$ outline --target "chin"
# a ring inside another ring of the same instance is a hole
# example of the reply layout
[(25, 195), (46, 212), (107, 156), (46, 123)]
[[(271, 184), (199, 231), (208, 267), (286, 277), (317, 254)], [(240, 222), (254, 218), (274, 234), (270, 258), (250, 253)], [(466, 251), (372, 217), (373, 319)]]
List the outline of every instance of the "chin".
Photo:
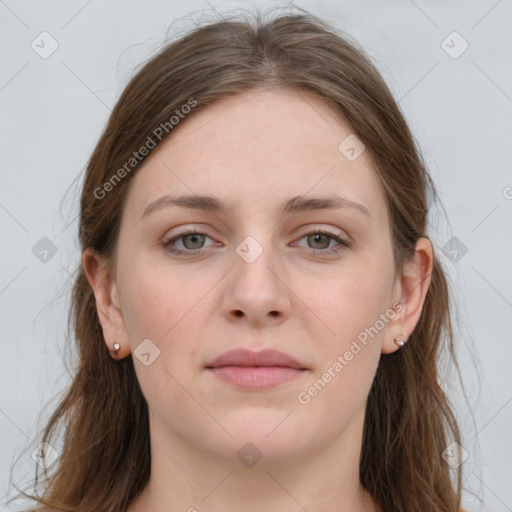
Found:
[(259, 410), (255, 410), (245, 413), (238, 411), (238, 417), (233, 417), (231, 421), (220, 421), (232, 435), (228, 442), (233, 443), (237, 446), (250, 442), (267, 450), (277, 455), (287, 455), (295, 450), (309, 437), (306, 425), (297, 425), (297, 419), (291, 409), (269, 410), (265, 411)]

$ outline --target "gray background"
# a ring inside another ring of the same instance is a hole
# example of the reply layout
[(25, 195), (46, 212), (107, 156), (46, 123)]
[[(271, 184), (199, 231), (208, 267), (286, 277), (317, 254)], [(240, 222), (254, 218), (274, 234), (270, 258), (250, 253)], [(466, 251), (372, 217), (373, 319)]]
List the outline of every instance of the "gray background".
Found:
[[(77, 240), (78, 186), (88, 159), (115, 102), (137, 64), (158, 50), (170, 27), (169, 36), (188, 30), (202, 13), (210, 18), (225, 16), (239, 6), (247, 8), (285, 4), (231, 3), (205, 0), (182, 3), (176, 1), (28, 1), (0, 0), (0, 62), (1, 152), (0, 225), (2, 241), (2, 263), (0, 271), (0, 304), (4, 334), (0, 364), (0, 508), (7, 510), (6, 502), (13, 494), (9, 480), (22, 485), (33, 477), (35, 462), (31, 457), (36, 432), (57, 402), (44, 406), (70, 382), (64, 361), (66, 355), (65, 328), (70, 274), (80, 261)], [(446, 215), (438, 207), (433, 211), (429, 234), (452, 279), (458, 311), (458, 348), (469, 406), (452, 378), (450, 388), (462, 423), (464, 438), (463, 447), (470, 455), (464, 463), (465, 502), (469, 510), (512, 511), (512, 368), (512, 273), (510, 269), (512, 242), (512, 130), (511, 126), (512, 102), (512, 9), (511, 0), (430, 2), (417, 0), (383, 1), (326, 1), (295, 3), (329, 20), (356, 38), (376, 62), (403, 109), (440, 191)], [(46, 30), (59, 45), (53, 54), (44, 59), (31, 47), (32, 41), (40, 53), (51, 49), (49, 36), (38, 36)], [(41, 252), (50, 246), (55, 252)]]

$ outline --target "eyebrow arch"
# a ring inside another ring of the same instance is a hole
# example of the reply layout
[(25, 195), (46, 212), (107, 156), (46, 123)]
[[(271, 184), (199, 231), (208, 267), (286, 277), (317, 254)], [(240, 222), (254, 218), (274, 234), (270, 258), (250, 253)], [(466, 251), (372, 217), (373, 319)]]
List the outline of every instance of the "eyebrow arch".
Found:
[[(282, 214), (295, 213), (318, 210), (344, 208), (353, 208), (371, 218), (370, 211), (363, 205), (339, 196), (335, 196), (306, 198), (303, 196), (296, 196), (282, 202), (278, 209), (278, 213)], [(169, 195), (165, 195), (148, 204), (141, 217), (141, 220), (150, 214), (165, 207), (171, 206), (215, 212), (222, 212), (233, 211), (233, 205), (226, 205), (220, 199), (209, 196), (189, 195), (185, 195), (174, 197)]]

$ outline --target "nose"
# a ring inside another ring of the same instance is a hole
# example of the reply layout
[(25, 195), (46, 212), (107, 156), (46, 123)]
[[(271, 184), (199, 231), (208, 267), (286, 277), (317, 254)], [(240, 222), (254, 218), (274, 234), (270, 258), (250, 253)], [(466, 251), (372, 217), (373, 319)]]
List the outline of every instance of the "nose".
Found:
[(292, 293), (286, 283), (286, 273), (273, 253), (269, 246), (264, 248), (253, 239), (246, 244), (240, 244), (234, 257), (234, 269), (227, 275), (228, 283), (224, 291), (222, 302), (222, 309), (225, 316), (231, 321), (245, 321), (253, 326), (276, 325), (286, 320), (290, 314)]

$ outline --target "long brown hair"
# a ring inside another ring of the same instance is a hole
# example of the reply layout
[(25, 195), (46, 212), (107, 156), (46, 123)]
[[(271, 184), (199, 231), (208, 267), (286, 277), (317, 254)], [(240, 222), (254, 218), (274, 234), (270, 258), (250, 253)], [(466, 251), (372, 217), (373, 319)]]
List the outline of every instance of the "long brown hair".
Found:
[[(395, 261), (399, 270), (413, 256), (417, 239), (426, 235), (428, 208), (437, 193), (399, 106), (372, 61), (351, 37), (305, 11), (265, 19), (260, 15), (205, 24), (165, 46), (140, 69), (125, 88), (89, 160), (84, 179), (80, 204), (79, 238), (82, 250), (91, 247), (113, 263), (125, 197), (132, 178), (144, 159), (128, 164), (134, 152), (147, 143), (157, 127), (166, 127), (160, 140), (172, 135), (171, 117), (192, 101), (197, 106), (187, 110), (189, 116), (219, 99), (260, 88), (287, 88), (316, 95), (341, 114), (370, 153), (386, 194)], [(439, 362), (455, 361), (448, 281), (440, 263), (435, 256), (430, 285), (418, 325), (404, 348), (392, 354), (382, 355), (367, 403), (360, 468), (360, 482), (384, 512), (459, 512), (461, 496), (461, 468), (451, 469), (441, 456), (452, 440), (460, 444), (460, 434), (452, 407), (438, 380)], [(35, 487), (39, 510), (122, 512), (148, 483), (151, 461), (147, 405), (136, 378), (132, 358), (114, 362), (106, 348), (96, 308), (95, 297), (80, 262), (76, 271), (68, 320), (68, 334), (74, 329), (78, 358), (77, 371), (68, 390), (43, 430), (42, 440), (51, 444), (59, 432), (65, 431), (57, 464), (41, 478), (36, 470)]]

